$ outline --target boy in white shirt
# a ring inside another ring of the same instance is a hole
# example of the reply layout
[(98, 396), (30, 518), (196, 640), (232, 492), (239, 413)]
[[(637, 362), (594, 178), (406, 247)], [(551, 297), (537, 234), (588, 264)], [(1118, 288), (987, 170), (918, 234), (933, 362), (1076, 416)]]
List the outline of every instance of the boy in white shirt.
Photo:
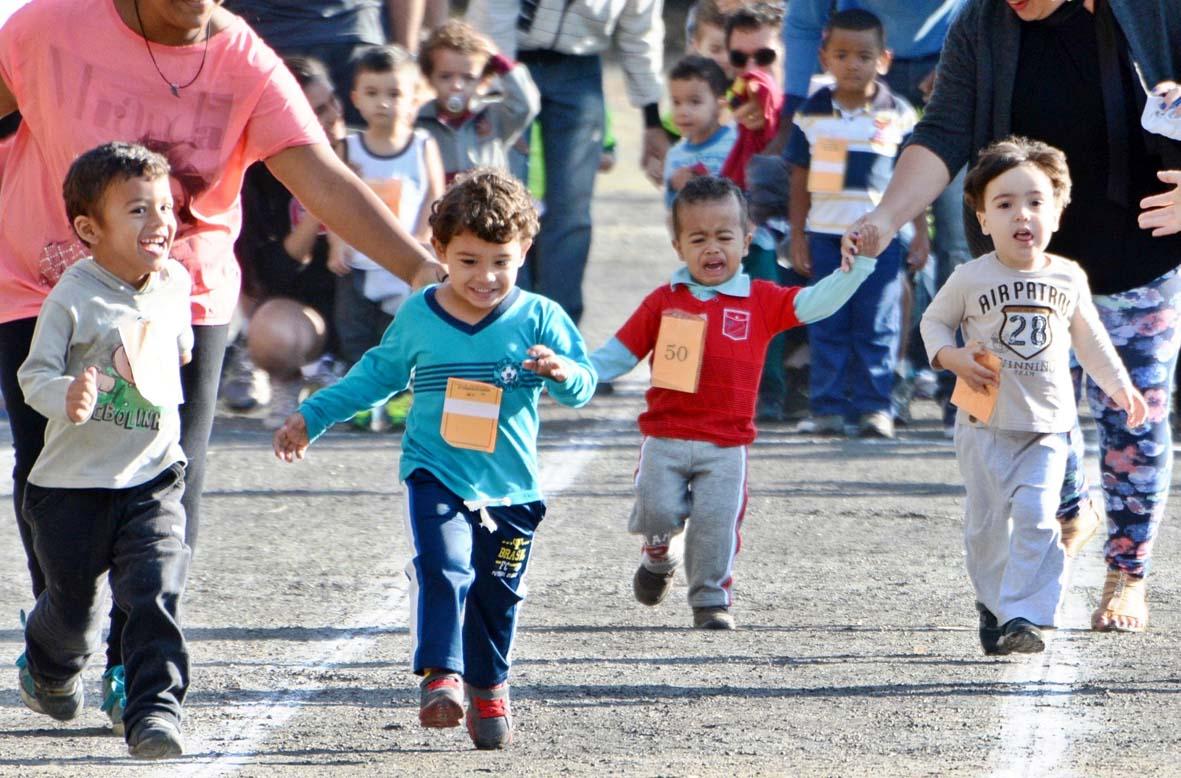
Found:
[[(921, 333), (933, 367), (950, 370), (974, 389), (996, 387), (996, 405), (986, 424), (960, 409), (955, 430), (957, 457), (966, 486), (965, 517), (966, 565), (976, 593), (982, 647), (986, 654), (1035, 653), (1045, 649), (1040, 626), (1053, 626), (1063, 591), (1065, 560), (1056, 513), (1069, 447), (1069, 433), (1076, 424), (1076, 400), (1070, 375), (1069, 354), (1072, 347), (1081, 365), (1118, 407), (1125, 411), (1129, 428), (1142, 424), (1148, 411), (1144, 399), (1134, 387), (1095, 311), (1084, 271), (1074, 262), (1045, 253), (1070, 194), (1070, 180), (1064, 153), (1043, 143), (1014, 137), (990, 145), (965, 179), (965, 198), (975, 210), (984, 233), (992, 238), (996, 250), (958, 267), (922, 316)], [(978, 361), (987, 351), (1001, 359), (999, 374)], [(956, 348), (955, 329), (961, 328), (967, 345)]]

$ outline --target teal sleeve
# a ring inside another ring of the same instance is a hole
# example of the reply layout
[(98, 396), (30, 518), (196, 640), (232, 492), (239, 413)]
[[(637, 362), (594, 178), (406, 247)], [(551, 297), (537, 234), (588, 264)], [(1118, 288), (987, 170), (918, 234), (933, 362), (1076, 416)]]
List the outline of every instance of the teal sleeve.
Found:
[(341, 380), (332, 386), (317, 391), (300, 405), (299, 410), (307, 424), (309, 441), (314, 441), (335, 423), (348, 420), (358, 412), (383, 402), (396, 393), (406, 389), (409, 383), (411, 362), (407, 349), (405, 331), (409, 325), (405, 322), (411, 317), (400, 315), (386, 331), (380, 343), (366, 352)]
[(584, 340), (571, 318), (554, 302), (549, 307), (542, 334), (542, 343), (552, 349), (566, 365), (567, 379), (563, 382), (545, 380), (546, 389), (555, 400), (570, 407), (580, 407), (589, 402), (594, 393), (598, 378), (588, 356)]
[(827, 318), (841, 308), (851, 297), (864, 280), (871, 274), (876, 266), (876, 259), (857, 255), (852, 269), (848, 272), (837, 270), (815, 284), (800, 291), (794, 300), (795, 313), (800, 322), (807, 324)]
[(641, 361), (631, 353), (618, 338), (613, 337), (608, 342), (591, 354), (590, 360), (601, 381), (611, 381), (625, 374), (634, 368)]

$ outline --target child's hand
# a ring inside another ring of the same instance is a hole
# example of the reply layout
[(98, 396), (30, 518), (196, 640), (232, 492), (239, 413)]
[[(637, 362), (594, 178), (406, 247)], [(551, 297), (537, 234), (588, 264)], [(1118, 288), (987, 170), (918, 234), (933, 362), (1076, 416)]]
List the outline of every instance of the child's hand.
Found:
[(527, 354), (533, 358), (525, 360), (522, 364), (525, 368), (543, 377), (548, 378), (562, 384), (568, 377), (565, 366), (550, 348), (542, 345), (536, 345), (528, 349)]
[(1141, 426), (1146, 419), (1148, 410), (1146, 400), (1138, 390), (1132, 387), (1130, 391), (1122, 389), (1115, 394), (1112, 399), (1118, 407), (1125, 411), (1127, 415), (1126, 426), (1131, 429)]
[(66, 399), (66, 414), (70, 421), (76, 424), (86, 421), (92, 413), (96, 404), (98, 395), (97, 377), (98, 371), (96, 367), (89, 366), (73, 380), (67, 390)]
[(809, 246), (806, 237), (801, 234), (793, 235), (790, 245), (790, 260), (793, 268), (797, 273), (806, 278), (812, 278), (812, 263)]
[(693, 166), (683, 166), (673, 171), (669, 179), (669, 185), (673, 191), (678, 192), (691, 180), (698, 175)]
[(996, 372), (977, 361), (976, 356), (986, 353), (985, 345), (979, 340), (970, 342), (961, 348), (945, 347), (938, 352), (936, 359), (940, 366), (951, 371), (976, 391), (983, 391), (987, 386), (997, 387), (999, 377)]
[(291, 462), (302, 459), (309, 445), (306, 421), (298, 411), (288, 417), (281, 428), (276, 431), (273, 440), (273, 447), (276, 457), (282, 461)]

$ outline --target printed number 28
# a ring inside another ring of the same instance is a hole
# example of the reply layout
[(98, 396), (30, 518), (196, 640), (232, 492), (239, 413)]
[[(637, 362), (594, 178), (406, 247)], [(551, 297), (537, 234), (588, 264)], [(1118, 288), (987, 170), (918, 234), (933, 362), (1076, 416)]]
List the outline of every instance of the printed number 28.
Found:
[(1040, 346), (1045, 344), (1047, 337), (1048, 319), (1042, 315), (1035, 315), (1028, 318), (1021, 316), (1014, 315), (1009, 318), (1010, 322), (1015, 324), (1016, 328), (1009, 338), (1009, 344), (1016, 346), (1023, 346), (1027, 344), (1020, 336), (1028, 324), (1030, 329), (1029, 338), (1031, 345)]

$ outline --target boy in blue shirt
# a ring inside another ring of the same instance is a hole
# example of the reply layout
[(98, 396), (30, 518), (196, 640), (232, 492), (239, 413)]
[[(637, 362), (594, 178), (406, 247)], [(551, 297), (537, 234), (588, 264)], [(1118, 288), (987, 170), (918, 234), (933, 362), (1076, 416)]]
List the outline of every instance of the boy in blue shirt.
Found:
[(508, 174), (483, 167), (459, 178), (431, 210), (432, 245), (449, 270), (449, 278), (408, 298), (379, 345), (369, 350), (340, 382), (313, 395), (275, 432), (274, 451), (281, 460), (301, 460), (308, 445), (331, 426), (412, 386), (416, 397), (407, 420), (399, 476), (405, 482), (414, 557), (407, 566), (412, 602), (410, 625), (414, 673), (422, 675), (419, 719), (424, 727), (454, 727), (464, 716), (462, 685), (468, 694), (467, 731), (478, 749), (502, 748), (512, 741), (508, 683), (509, 659), (533, 535), (546, 510), (538, 485), (537, 453), (538, 402), (543, 385), (554, 399), (573, 408), (586, 404), (597, 384), (581, 335), (557, 302), (515, 288), (516, 276), (538, 227), (537, 213), (524, 187)]

